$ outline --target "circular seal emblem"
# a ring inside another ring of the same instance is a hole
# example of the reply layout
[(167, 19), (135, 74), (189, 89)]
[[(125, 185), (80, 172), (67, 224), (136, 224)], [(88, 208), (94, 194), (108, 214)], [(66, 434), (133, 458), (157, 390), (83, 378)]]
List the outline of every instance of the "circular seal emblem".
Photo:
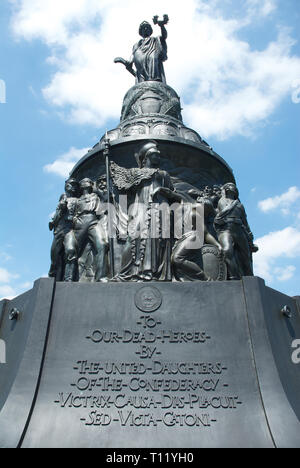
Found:
[(162, 296), (159, 290), (156, 288), (148, 286), (145, 286), (138, 291), (135, 296), (135, 304), (138, 309), (144, 312), (153, 312), (157, 310), (161, 306), (162, 302)]

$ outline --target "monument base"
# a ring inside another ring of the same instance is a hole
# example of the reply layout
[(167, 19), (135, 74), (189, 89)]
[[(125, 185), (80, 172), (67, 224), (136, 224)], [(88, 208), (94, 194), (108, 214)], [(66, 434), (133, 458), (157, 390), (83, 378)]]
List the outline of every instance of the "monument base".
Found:
[[(296, 300), (269, 288), (258, 277), (245, 277), (242, 281), (178, 283), (114, 283), (108, 284), (56, 283), (51, 279), (39, 279), (31, 291), (13, 300), (0, 302), (0, 339), (6, 343), (6, 364), (0, 365), (0, 447), (35, 447), (170, 448), (237, 447), (300, 447), (300, 367), (292, 361), (293, 343), (300, 335), (300, 313)], [(290, 307), (291, 318), (281, 312), (284, 306)], [(20, 313), (9, 314), (14, 308)]]

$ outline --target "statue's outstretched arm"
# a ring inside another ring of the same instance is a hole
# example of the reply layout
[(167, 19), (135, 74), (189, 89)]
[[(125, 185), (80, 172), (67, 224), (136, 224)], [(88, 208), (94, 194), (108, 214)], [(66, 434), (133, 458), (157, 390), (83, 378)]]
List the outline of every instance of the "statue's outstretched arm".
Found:
[(118, 57), (114, 59), (114, 63), (119, 63), (123, 64), (128, 71), (135, 77), (136, 77), (136, 73), (134, 69), (133, 68), (133, 57), (128, 61), (122, 58), (122, 57)]
[(161, 28), (161, 37), (165, 42), (168, 36), (168, 33), (164, 25), (162, 25)]

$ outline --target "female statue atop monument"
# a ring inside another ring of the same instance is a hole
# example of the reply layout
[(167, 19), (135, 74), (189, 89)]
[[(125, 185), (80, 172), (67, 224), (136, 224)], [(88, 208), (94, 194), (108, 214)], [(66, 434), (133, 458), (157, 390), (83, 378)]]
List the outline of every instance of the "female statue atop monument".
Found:
[[(151, 25), (146, 21), (142, 22), (139, 29), (139, 33), (142, 38), (134, 45), (132, 55), (129, 61), (127, 61), (119, 57), (115, 59), (115, 63), (120, 63), (124, 64), (127, 70), (136, 77), (136, 83), (140, 83), (146, 81), (157, 81), (166, 83), (163, 62), (167, 60), (167, 45), (166, 41), (167, 37), (167, 31), (165, 27), (169, 20), (168, 16), (164, 15), (163, 20), (159, 20), (157, 15), (153, 19), (154, 24), (160, 25), (161, 31), (161, 36), (157, 37), (152, 37), (153, 30)], [(135, 70), (133, 69), (133, 65), (135, 65)]]

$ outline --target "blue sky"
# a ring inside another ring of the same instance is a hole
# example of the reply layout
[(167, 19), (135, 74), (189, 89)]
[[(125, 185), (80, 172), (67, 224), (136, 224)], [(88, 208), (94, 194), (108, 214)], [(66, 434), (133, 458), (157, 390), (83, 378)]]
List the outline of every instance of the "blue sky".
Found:
[(169, 14), (169, 59), (165, 67), (168, 82), (182, 97), (184, 122), (199, 132), (228, 163), (233, 169), (252, 229), (261, 251), (255, 256), (255, 273), (265, 278), (268, 285), (290, 295), (300, 295), (300, 140), (299, 123), (300, 101), (300, 49), (299, 34), (300, 0), (187, 0), (183, 3), (172, 0), (145, 2), (134, 0), (14, 0), (2, 0), (0, 6), (0, 80), (6, 84), (6, 103), (0, 103), (1, 140), (0, 150), (2, 209), (0, 239), (0, 297), (12, 297), (30, 288), (34, 280), (47, 274), (52, 235), (48, 230), (49, 215), (55, 210), (68, 171), (86, 150), (98, 141), (106, 130), (117, 126), (124, 94), (134, 84), (130, 75), (112, 63), (115, 56), (129, 57), (141, 20), (151, 19), (154, 14)]

